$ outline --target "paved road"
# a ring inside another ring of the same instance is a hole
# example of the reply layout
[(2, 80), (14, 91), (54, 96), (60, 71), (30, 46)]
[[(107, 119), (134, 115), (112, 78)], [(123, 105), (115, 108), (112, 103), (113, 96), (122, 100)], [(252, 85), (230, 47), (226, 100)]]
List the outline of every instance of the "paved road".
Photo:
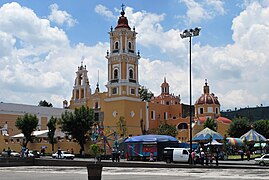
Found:
[[(110, 168), (104, 167), (102, 175), (102, 180), (138, 180), (136, 179), (143, 180), (164, 180), (162, 179), (169, 180), (182, 179), (186, 180), (197, 179), (224, 180), (243, 179), (247, 179), (252, 180), (257, 179), (261, 180), (264, 179), (268, 179), (268, 170), (262, 169), (255, 169), (251, 170), (247, 169), (224, 169), (186, 168), (174, 168), (170, 169), (166, 168), (121, 168), (114, 167)], [(0, 172), (0, 180), (46, 180), (50, 179), (57, 180), (87, 180), (87, 171), (85, 167), (58, 167), (36, 166), (27, 166), (22, 167), (1, 167)]]

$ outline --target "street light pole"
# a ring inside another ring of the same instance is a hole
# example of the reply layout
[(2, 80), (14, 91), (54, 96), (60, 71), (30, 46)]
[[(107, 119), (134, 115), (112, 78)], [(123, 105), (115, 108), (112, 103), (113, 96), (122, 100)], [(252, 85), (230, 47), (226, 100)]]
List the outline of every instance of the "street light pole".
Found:
[[(189, 112), (190, 112), (189, 116), (190, 116), (190, 147), (190, 153), (192, 153), (192, 87), (191, 65), (191, 38), (195, 36), (199, 36), (199, 35), (201, 28), (196, 27), (195, 29), (186, 30), (181, 34), (180, 35), (182, 39), (185, 38), (189, 38), (189, 62), (190, 60), (189, 67), (189, 86), (190, 100), (189, 98), (190, 103), (189, 108), (190, 108)], [(192, 158), (190, 158), (190, 164), (192, 164)]]

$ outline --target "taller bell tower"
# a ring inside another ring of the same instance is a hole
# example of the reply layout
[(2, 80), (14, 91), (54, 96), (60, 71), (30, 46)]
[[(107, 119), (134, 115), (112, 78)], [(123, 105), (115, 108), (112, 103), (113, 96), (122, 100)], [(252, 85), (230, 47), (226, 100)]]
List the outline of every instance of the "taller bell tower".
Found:
[(138, 61), (140, 57), (139, 53), (140, 52), (136, 53), (136, 33), (134, 27), (132, 31), (130, 27), (129, 27), (127, 18), (123, 15), (126, 15), (122, 6), (121, 16), (119, 17), (117, 26), (113, 30), (112, 26), (109, 33), (110, 37), (110, 51), (108, 51), (106, 57), (108, 61), (108, 81), (106, 86), (108, 90), (108, 98), (110, 101), (117, 100), (123, 100), (125, 99), (138, 101), (137, 100), (139, 97), (138, 89), (140, 88), (138, 76)]

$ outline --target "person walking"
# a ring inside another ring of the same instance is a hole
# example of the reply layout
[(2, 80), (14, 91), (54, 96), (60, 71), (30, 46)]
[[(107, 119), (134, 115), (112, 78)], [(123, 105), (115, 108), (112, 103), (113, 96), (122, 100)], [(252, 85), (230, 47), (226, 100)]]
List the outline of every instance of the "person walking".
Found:
[(250, 150), (247, 150), (246, 154), (248, 162), (250, 159)]
[(57, 159), (60, 159), (61, 157), (61, 152), (62, 154), (61, 150), (61, 149), (62, 148), (58, 147), (57, 154)]
[(191, 156), (192, 160), (192, 164), (195, 165), (196, 164), (195, 153), (196, 152), (192, 151)]
[(201, 150), (200, 155), (201, 165), (204, 166), (204, 162), (205, 154), (203, 150)]
[(216, 165), (217, 167), (218, 165), (218, 160), (219, 156), (218, 158), (219, 154), (219, 151), (217, 147), (215, 155)]

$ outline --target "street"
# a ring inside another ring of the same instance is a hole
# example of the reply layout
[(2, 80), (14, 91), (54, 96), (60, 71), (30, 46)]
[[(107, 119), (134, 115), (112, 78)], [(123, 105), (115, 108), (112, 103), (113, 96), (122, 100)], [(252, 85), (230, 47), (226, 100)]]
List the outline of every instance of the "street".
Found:
[[(220, 179), (224, 180), (237, 179), (268, 179), (268, 173), (266, 169), (252, 169), (254, 170), (246, 169), (217, 169), (195, 168), (171, 168), (173, 169), (165, 168), (129, 168), (107, 167), (103, 167), (102, 178), (104, 180), (124, 180), (128, 179), (151, 180), (151, 179), (158, 180), (162, 180), (187, 179), (185, 180), (194, 179)], [(1, 180), (46, 180), (50, 179), (59, 180), (87, 180), (87, 172), (86, 167), (66, 167), (34, 166), (24, 166), (22, 167), (2, 167), (0, 170), (0, 174)]]

